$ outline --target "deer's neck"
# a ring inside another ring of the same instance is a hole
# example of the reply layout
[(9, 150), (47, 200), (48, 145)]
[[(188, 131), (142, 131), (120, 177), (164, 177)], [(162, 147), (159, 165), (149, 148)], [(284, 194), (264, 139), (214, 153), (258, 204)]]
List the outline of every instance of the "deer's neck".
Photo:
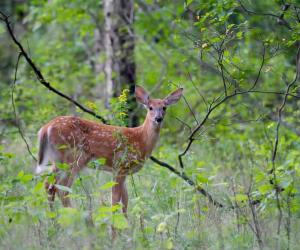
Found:
[(141, 128), (142, 132), (143, 141), (145, 145), (145, 157), (149, 157), (155, 146), (159, 138), (160, 128), (161, 128), (161, 124), (157, 124), (152, 121), (148, 112), (146, 118)]

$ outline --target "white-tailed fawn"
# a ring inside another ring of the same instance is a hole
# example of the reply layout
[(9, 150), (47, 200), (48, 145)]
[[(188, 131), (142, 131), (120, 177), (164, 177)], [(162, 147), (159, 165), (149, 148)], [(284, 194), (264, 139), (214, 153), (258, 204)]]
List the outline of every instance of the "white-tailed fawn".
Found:
[[(39, 145), (38, 164), (36, 170), (38, 174), (49, 168), (55, 173), (55, 181), (53, 185), (45, 181), (45, 187), (49, 197), (50, 205), (54, 200), (56, 192), (62, 201), (63, 206), (71, 206), (70, 199), (66, 190), (55, 185), (70, 187), (79, 171), (85, 167), (92, 160), (102, 159), (103, 165), (102, 169), (113, 173), (114, 181), (117, 183), (112, 188), (112, 206), (121, 202), (123, 211), (126, 216), (128, 200), (128, 196), (125, 181), (127, 175), (139, 171), (142, 167), (144, 162), (151, 154), (159, 137), (159, 134), (166, 111), (167, 106), (176, 103), (182, 95), (183, 89), (179, 88), (163, 99), (150, 99), (146, 91), (141, 86), (135, 86), (135, 98), (147, 108), (147, 113), (145, 121), (141, 126), (132, 128), (113, 126), (87, 120), (72, 116), (60, 116), (55, 118), (42, 127), (39, 131), (38, 135)], [(68, 166), (66, 170), (61, 169), (60, 164)]]

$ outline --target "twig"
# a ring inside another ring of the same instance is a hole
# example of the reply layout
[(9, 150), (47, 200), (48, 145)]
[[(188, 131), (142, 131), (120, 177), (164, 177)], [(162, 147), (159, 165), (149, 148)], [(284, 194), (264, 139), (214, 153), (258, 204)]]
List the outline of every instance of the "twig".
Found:
[(13, 111), (15, 119), (15, 123), (18, 129), (18, 131), (22, 139), (26, 145), (27, 150), (30, 155), (35, 162), (37, 162), (37, 160), (36, 158), (31, 151), (28, 143), (21, 128), (21, 123), (20, 125), (17, 115), (17, 113), (14, 98), (14, 94), (15, 86), (17, 78), (17, 76), (18, 68), (21, 57), (23, 55), (21, 51), (18, 55), (17, 62), (16, 62), (14, 78), (11, 88), (11, 104), (12, 102)]
[(206, 107), (206, 109), (208, 109), (208, 105), (204, 97), (200, 91), (196, 86), (193, 80), (192, 79), (190, 72), (188, 72), (188, 75), (191, 82), (193, 86), (199, 95), (202, 99)]
[(260, 77), (262, 69), (264, 65), (265, 61), (265, 57), (266, 51), (265, 44), (263, 44), (263, 52), (261, 64), (256, 78), (252, 86), (249, 90), (250, 91), (252, 91), (256, 86)]
[(224, 67), (223, 63), (224, 49), (223, 51), (222, 46), (224, 42), (224, 39), (221, 44), (220, 52), (219, 50), (218, 53), (219, 54), (218, 63), (221, 71), (221, 75), (224, 89), (224, 93), (226, 97), (227, 95), (227, 88), (226, 81), (224, 73)]
[(184, 127), (187, 127), (189, 130), (190, 133), (192, 130), (192, 128), (184, 121), (177, 117), (172, 116), (175, 118), (175, 119), (179, 121), (182, 125), (180, 129), (180, 130), (177, 131), (182, 131), (183, 126)]
[(196, 123), (199, 124), (198, 120), (195, 114), (195, 113), (188, 102), (184, 95), (183, 94), (183, 99), (185, 103), (190, 111), (190, 112), (192, 115)]

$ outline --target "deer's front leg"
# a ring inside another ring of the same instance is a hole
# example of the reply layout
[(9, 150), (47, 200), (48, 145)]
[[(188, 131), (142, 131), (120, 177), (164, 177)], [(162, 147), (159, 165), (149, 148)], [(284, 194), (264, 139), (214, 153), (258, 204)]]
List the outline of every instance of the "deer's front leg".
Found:
[[(73, 178), (71, 178), (71, 173), (59, 173), (56, 183), (59, 185), (64, 186), (70, 188), (73, 182)], [(72, 207), (70, 199), (68, 195), (69, 195), (69, 192), (62, 190), (58, 189), (57, 192), (58, 195), (61, 201), (63, 206), (66, 207)]]
[[(126, 191), (125, 181), (126, 177), (124, 176), (118, 176), (114, 178), (114, 180), (116, 183), (116, 184), (112, 189), (112, 207), (121, 201), (122, 201), (123, 207), (122, 206), (123, 213), (126, 213), (127, 207), (127, 202), (128, 200), (126, 195), (126, 202), (123, 197), (124, 191), (124, 187), (127, 195), (127, 189)], [(113, 226), (111, 227), (112, 233), (112, 239), (114, 240), (116, 237), (116, 230)]]
[[(112, 205), (114, 205), (118, 203), (122, 200), (123, 205), (123, 209), (125, 206), (125, 205), (122, 198), (124, 191), (124, 187), (126, 190), (125, 181), (126, 177), (124, 176), (118, 176), (114, 179), (116, 183), (116, 184), (112, 189)], [(127, 208), (127, 201), (126, 203), (126, 210)], [(126, 193), (127, 195), (127, 190)], [(124, 211), (124, 209), (122, 210)]]
[(127, 217), (127, 213), (128, 199), (128, 194), (125, 179), (124, 181), (122, 190), (121, 199), (123, 205), (122, 210), (125, 216)]

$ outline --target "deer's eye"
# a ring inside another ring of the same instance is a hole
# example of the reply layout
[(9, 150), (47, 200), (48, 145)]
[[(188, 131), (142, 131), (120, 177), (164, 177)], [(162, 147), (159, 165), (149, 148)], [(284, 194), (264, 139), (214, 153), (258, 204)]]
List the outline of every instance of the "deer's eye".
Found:
[(153, 106), (152, 108), (150, 105), (149, 110), (153, 110)]
[(166, 109), (165, 105), (163, 108), (164, 112)]

